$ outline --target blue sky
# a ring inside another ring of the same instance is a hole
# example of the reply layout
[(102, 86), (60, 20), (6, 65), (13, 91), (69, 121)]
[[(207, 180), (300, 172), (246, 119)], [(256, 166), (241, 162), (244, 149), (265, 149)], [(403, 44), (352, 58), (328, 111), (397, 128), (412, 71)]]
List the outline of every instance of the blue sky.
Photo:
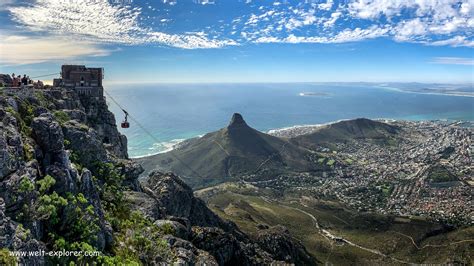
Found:
[(2, 0), (0, 4), (0, 73), (28, 73), (31, 77), (57, 72), (63, 63), (74, 63), (105, 67), (107, 83), (126, 82), (313, 82), (332, 81), (407, 82), (474, 83), (474, 0), (388, 0), (384, 1), (358, 0), (341, 1), (333, 0), (280, 1), (248, 0), (36, 0), (27, 1)]

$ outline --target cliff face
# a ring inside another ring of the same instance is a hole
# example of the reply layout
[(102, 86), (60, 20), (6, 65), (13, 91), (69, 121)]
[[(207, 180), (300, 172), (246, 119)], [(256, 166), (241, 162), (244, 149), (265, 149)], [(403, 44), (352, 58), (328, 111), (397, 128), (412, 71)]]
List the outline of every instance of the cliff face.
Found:
[[(109, 264), (174, 262), (190, 264), (251, 264), (270, 263), (276, 260), (298, 263), (300, 258), (308, 256), (302, 248), (296, 256), (282, 256), (268, 248), (267, 242), (259, 239), (258, 243), (239, 231), (235, 225), (219, 218), (200, 200), (194, 197), (191, 189), (175, 175), (153, 172), (146, 183), (139, 184), (138, 177), (143, 171), (140, 165), (128, 160), (126, 138), (117, 131), (115, 118), (108, 109), (105, 99), (80, 96), (71, 90), (57, 89), (40, 91), (21, 91), (10, 93), (0, 92), (0, 263), (18, 262), (27, 264), (66, 263), (71, 260)], [(10, 251), (64, 250), (99, 251), (101, 256), (91, 257), (11, 257)], [(277, 237), (286, 241), (292, 242), (290, 238)]]
[[(113, 245), (113, 231), (110, 224), (104, 218), (105, 214), (100, 196), (101, 180), (95, 181), (93, 175), (97, 175), (101, 164), (108, 163), (118, 164), (127, 159), (126, 138), (117, 131), (113, 114), (108, 109), (104, 98), (97, 100), (93, 104), (81, 98), (72, 91), (62, 90), (32, 91), (25, 90), (0, 96), (0, 201), (3, 206), (0, 210), (0, 229), (5, 231), (0, 242), (0, 247), (9, 250), (25, 250), (30, 251), (54, 249), (54, 240), (68, 238), (89, 244), (99, 250), (105, 250)], [(127, 183), (132, 187), (138, 187), (137, 176), (142, 170), (137, 164), (123, 164), (127, 175), (124, 179), (133, 181)], [(83, 236), (77, 227), (85, 221), (82, 226), (94, 226), (95, 237)], [(45, 263), (45, 257), (34, 257), (34, 262)], [(19, 262), (31, 262), (33, 257), (22, 257)], [(75, 228), (78, 232), (68, 235), (68, 231)]]

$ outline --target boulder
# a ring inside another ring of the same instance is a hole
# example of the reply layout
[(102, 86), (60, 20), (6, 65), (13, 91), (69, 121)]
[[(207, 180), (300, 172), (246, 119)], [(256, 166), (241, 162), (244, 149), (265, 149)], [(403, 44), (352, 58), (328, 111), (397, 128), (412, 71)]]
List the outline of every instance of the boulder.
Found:
[(138, 179), (140, 175), (144, 170), (142, 166), (134, 161), (121, 159), (116, 159), (116, 163), (119, 167), (120, 172), (125, 178), (123, 182), (123, 185), (135, 191), (141, 191), (141, 187), (139, 182)]
[(207, 252), (199, 249), (194, 246), (191, 242), (168, 235), (169, 236), (165, 236), (165, 240), (167, 241), (174, 253), (176, 258), (174, 264), (177, 265), (206, 265), (210, 266), (219, 265), (215, 258)]
[(165, 174), (158, 171), (153, 171), (148, 178), (142, 185), (144, 192), (148, 194), (156, 200), (167, 216), (179, 217), (188, 219), (191, 225), (200, 226), (213, 226), (225, 228), (226, 230), (230, 230), (234, 228), (232, 224), (221, 219), (209, 209), (201, 199), (195, 198), (192, 189), (177, 176), (171, 173), (167, 173)]
[(144, 216), (153, 221), (164, 218), (166, 216), (164, 210), (161, 208), (159, 203), (152, 197), (146, 193), (134, 191), (125, 191), (125, 197), (129, 203), (133, 206), (133, 209), (141, 212)]
[(11, 76), (7, 74), (0, 74), (0, 86), (11, 86), (13, 82)]
[(185, 225), (184, 223), (181, 223), (177, 221), (169, 220), (157, 220), (153, 223), (159, 227), (162, 227), (167, 226), (171, 227), (174, 232), (173, 235), (183, 239), (188, 239), (189, 236), (191, 232), (190, 227)]
[(87, 126), (76, 121), (72, 120), (67, 122), (63, 124), (62, 131), (65, 137), (68, 141), (67, 149), (73, 151), (74, 155), (74, 159), (83, 166), (93, 170), (97, 162), (104, 162), (108, 161), (107, 153), (103, 146), (99, 136), (95, 130)]
[(192, 227), (192, 243), (198, 248), (208, 251), (217, 261), (221, 265), (260, 265), (273, 263), (275, 261), (270, 254), (262, 250), (256, 245), (239, 241), (234, 235), (216, 227)]
[(273, 255), (275, 259), (289, 263), (300, 265), (316, 265), (315, 260), (306, 250), (304, 246), (298, 241), (292, 238), (289, 232), (286, 227), (280, 226), (268, 227), (268, 226), (265, 228), (260, 227), (257, 233), (256, 239), (261, 248), (266, 251)]
[(39, 116), (34, 118), (32, 122), (31, 127), (33, 131), (33, 136), (35, 140), (45, 153), (49, 153), (53, 154), (62, 151), (64, 148), (64, 136), (59, 123), (54, 120), (53, 116), (49, 113), (44, 113)]

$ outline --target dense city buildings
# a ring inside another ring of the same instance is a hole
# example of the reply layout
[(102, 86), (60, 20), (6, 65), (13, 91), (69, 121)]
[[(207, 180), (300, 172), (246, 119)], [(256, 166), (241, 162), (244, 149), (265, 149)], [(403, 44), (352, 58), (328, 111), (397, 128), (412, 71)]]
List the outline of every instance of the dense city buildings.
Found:
[[(321, 147), (321, 154), (327, 157), (314, 162), (332, 165), (333, 170), (319, 174), (311, 173), (284, 175), (267, 180), (249, 182), (260, 187), (266, 187), (315, 197), (336, 199), (360, 211), (368, 211), (401, 216), (418, 216), (455, 224), (472, 224), (474, 220), (474, 210), (473, 191), (474, 181), (472, 173), (473, 146), (471, 141), (473, 133), (472, 127), (465, 127), (461, 122), (453, 123), (438, 121), (411, 122), (407, 121), (384, 121), (401, 129), (397, 136), (382, 143), (355, 139), (346, 143), (339, 143), (329, 148)], [(277, 134), (292, 138), (302, 132), (307, 133), (312, 129), (304, 128), (294, 128), (286, 132)], [(247, 180), (255, 178), (249, 176)]]

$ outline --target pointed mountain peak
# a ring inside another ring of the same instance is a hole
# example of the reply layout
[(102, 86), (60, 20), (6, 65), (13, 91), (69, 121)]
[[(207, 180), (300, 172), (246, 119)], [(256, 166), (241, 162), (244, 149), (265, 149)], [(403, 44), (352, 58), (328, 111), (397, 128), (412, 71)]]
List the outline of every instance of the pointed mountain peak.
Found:
[(243, 118), (241, 114), (237, 113), (234, 113), (228, 127), (244, 126), (248, 126), (247, 125)]

